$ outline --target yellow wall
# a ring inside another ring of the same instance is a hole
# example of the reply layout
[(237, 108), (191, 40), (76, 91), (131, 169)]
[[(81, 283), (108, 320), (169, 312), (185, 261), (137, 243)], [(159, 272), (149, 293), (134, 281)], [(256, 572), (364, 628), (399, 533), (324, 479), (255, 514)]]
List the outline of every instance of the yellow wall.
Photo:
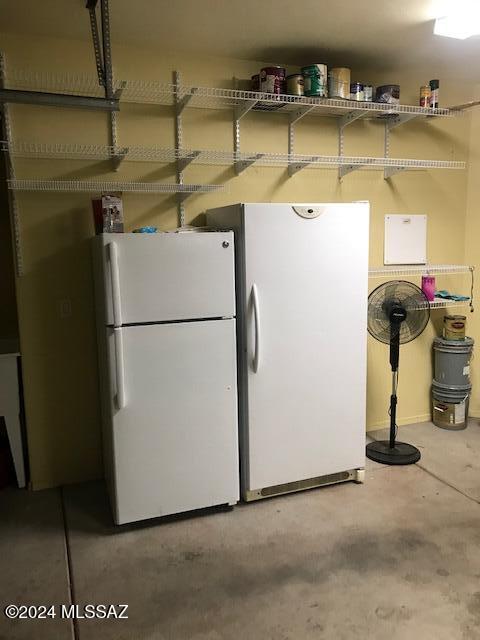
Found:
[[(25, 275), (17, 281), (28, 431), (33, 488), (39, 488), (101, 476), (99, 413), (93, 303), (89, 246), (93, 228), (89, 195), (19, 193), (25, 267)], [(239, 201), (371, 201), (371, 265), (383, 264), (383, 216), (387, 213), (428, 213), (428, 253), (430, 262), (464, 262), (467, 171), (422, 171), (400, 174), (387, 183), (379, 171), (354, 172), (339, 183), (335, 170), (305, 170), (289, 179), (284, 168), (251, 167), (237, 178), (231, 167), (193, 165), (186, 170), (186, 182), (226, 183), (228, 192), (193, 196), (187, 202), (187, 221), (202, 222), (201, 212), (207, 208)], [(181, 71), (185, 84), (231, 87), (231, 77), (249, 78), (263, 63), (140, 50), (114, 46), (115, 71), (118, 77), (170, 81), (173, 68)], [(106, 114), (62, 109), (14, 106), (14, 133), (17, 140), (52, 142), (108, 143)], [(393, 131), (391, 152), (392, 156), (465, 160), (468, 155), (469, 117), (450, 120), (411, 122)], [(0, 40), (7, 57), (7, 67), (94, 74), (90, 43), (4, 36)], [(402, 348), (401, 361), (399, 423), (428, 419), (431, 376), (430, 342), (444, 315), (438, 311), (431, 326), (417, 341)], [(18, 177), (85, 177), (176, 181), (172, 166), (124, 162), (119, 174), (112, 174), (108, 163), (36, 160), (17, 160)], [(173, 119), (169, 107), (146, 105), (124, 105), (119, 118), (119, 144), (173, 145)], [(232, 149), (231, 112), (187, 108), (184, 118), (184, 144), (189, 148)], [(368, 338), (368, 428), (385, 424), (390, 384), (387, 347)], [(242, 151), (287, 152), (287, 128), (285, 116), (249, 113), (242, 123)], [(152, 223), (164, 230), (177, 225), (175, 199), (166, 195), (124, 195), (126, 230)], [(337, 153), (336, 123), (331, 119), (306, 117), (296, 128), (296, 153)], [(345, 154), (383, 155), (382, 124), (360, 121), (347, 129)], [(439, 72), (407, 70), (385, 78), (365, 69), (363, 75), (375, 83), (399, 81), (402, 86), (402, 102), (416, 104), (419, 86)], [(459, 103), (471, 98), (468, 88), (442, 78), (442, 104)], [(63, 299), (71, 300), (72, 317), (61, 318), (60, 307)], [(331, 310), (326, 302), (326, 313), (348, 312), (348, 295), (345, 291), (346, 310)], [(457, 281), (439, 280), (441, 286), (455, 288)]]
[[(480, 107), (475, 107), (471, 112), (471, 128), (470, 137), (471, 141), (468, 176), (468, 191), (466, 225), (466, 237), (465, 250), (466, 260), (470, 263), (480, 265), (480, 247), (479, 241), (480, 237), (480, 150), (478, 144), (480, 137)], [(478, 391), (478, 385), (480, 381), (480, 365), (479, 344), (476, 348), (476, 354), (473, 359), (471, 369), (471, 376), (473, 388), (470, 403), (470, 412), (472, 416), (480, 417), (480, 397)], [(480, 339), (480, 317), (479, 313), (480, 307), (480, 292), (479, 273), (476, 272), (474, 294), (477, 300), (477, 312), (468, 315), (468, 334), (476, 339), (477, 343)], [(476, 85), (474, 99), (480, 99), (480, 85)]]

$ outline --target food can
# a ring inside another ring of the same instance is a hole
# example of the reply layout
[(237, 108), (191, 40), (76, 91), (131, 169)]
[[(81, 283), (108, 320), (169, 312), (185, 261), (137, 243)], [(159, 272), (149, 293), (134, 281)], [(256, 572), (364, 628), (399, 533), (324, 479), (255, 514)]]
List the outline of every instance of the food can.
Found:
[(435, 80), (430, 80), (429, 85), (431, 91), (430, 102), (430, 107), (433, 108), (438, 109), (439, 107), (439, 80), (437, 79), (433, 79)]
[(448, 315), (444, 317), (443, 336), (445, 340), (464, 340), (465, 336), (466, 316), (460, 315)]
[(393, 104), (399, 104), (400, 100), (400, 86), (395, 84), (390, 84), (388, 85), (384, 85), (377, 87), (376, 92), (376, 102), (382, 103)]
[(364, 84), (364, 101), (368, 102), (372, 102), (373, 100), (373, 86), (368, 84)]
[(364, 85), (360, 83), (356, 82), (357, 83), (351, 83), (350, 86), (350, 100), (359, 101), (364, 101)]
[(255, 74), (251, 76), (251, 90), (255, 92), (259, 92), (260, 90), (260, 74)]
[(286, 77), (286, 81), (287, 89), (287, 93), (291, 95), (304, 96), (304, 79), (302, 74), (292, 74)]
[(310, 96), (327, 97), (328, 93), (328, 70), (327, 65), (320, 63), (302, 67), (301, 71), (304, 79), (304, 92), (306, 96)]
[(419, 105), (422, 107), (430, 107), (431, 90), (429, 85), (425, 85), (420, 87), (420, 96)]
[(260, 74), (260, 89), (262, 92), (275, 94), (277, 95), (285, 93), (285, 85), (286, 69), (278, 66), (266, 67), (261, 69)]
[(350, 99), (350, 94), (351, 72), (349, 68), (339, 67), (341, 68), (332, 68), (329, 73), (328, 78), (328, 86), (329, 96), (332, 98), (339, 98)]

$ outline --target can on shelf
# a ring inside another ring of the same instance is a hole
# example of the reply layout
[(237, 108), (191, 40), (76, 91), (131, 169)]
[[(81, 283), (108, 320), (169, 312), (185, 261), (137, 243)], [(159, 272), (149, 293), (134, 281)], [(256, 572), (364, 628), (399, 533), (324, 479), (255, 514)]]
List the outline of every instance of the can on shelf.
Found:
[(433, 79), (435, 80), (430, 80), (429, 85), (431, 91), (430, 102), (430, 107), (433, 108), (438, 109), (439, 107), (439, 80), (437, 79)]
[(464, 340), (465, 336), (466, 316), (460, 315), (444, 315), (444, 321), (443, 336), (445, 340)]
[(376, 102), (382, 103), (393, 104), (399, 104), (400, 100), (400, 85), (392, 84), (388, 85), (384, 85), (377, 87), (376, 92)]
[(260, 90), (263, 92), (279, 95), (280, 94), (285, 93), (285, 85), (286, 69), (278, 66), (274, 66), (270, 67), (261, 68), (260, 75)]
[(326, 64), (318, 63), (302, 67), (301, 71), (304, 79), (304, 92), (306, 96), (310, 96), (327, 97), (328, 93), (328, 69)]
[(359, 101), (364, 101), (364, 85), (358, 82), (355, 82), (350, 84), (350, 100)]
[(260, 90), (260, 74), (255, 74), (251, 76), (251, 90), (257, 92), (261, 91)]
[(420, 98), (419, 105), (422, 107), (430, 107), (431, 94), (431, 90), (429, 85), (425, 85), (420, 87)]
[(349, 68), (339, 67), (339, 68), (331, 68), (328, 76), (328, 90), (330, 98), (337, 98), (350, 99), (351, 72)]
[(368, 84), (364, 84), (364, 101), (368, 102), (372, 102), (373, 100), (373, 86)]
[(287, 93), (291, 95), (304, 96), (304, 78), (302, 74), (292, 74), (286, 77), (286, 81), (287, 89)]

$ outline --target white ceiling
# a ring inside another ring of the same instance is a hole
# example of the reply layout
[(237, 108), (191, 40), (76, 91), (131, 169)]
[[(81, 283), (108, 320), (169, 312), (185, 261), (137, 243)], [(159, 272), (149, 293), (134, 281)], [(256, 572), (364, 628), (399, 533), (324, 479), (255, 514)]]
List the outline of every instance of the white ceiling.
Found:
[[(462, 41), (433, 36), (433, 19), (438, 4), (446, 0), (110, 0), (112, 42), (145, 47), (300, 65), (309, 62), (326, 62), (331, 65), (344, 64), (357, 68), (395, 69), (400, 67), (437, 69), (443, 74), (456, 74), (461, 80), (480, 81), (480, 36)], [(84, 0), (0, 0), (0, 31), (81, 39), (90, 39), (88, 17)]]

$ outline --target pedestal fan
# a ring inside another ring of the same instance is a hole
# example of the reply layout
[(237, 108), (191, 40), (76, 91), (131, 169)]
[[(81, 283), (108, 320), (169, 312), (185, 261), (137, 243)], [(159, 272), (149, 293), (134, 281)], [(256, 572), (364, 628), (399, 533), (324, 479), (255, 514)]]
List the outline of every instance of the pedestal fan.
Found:
[(399, 353), (400, 344), (404, 344), (413, 340), (421, 334), (429, 321), (430, 313), (430, 303), (421, 289), (411, 282), (399, 280), (383, 283), (371, 292), (368, 299), (368, 331), (375, 339), (390, 345), (390, 362), (392, 373), (392, 393), (390, 399), (390, 435), (389, 440), (372, 442), (367, 445), (366, 452), (367, 457), (380, 463), (392, 465), (405, 465), (415, 463), (420, 459), (421, 455), (418, 449), (412, 445), (396, 441), (396, 417)]

